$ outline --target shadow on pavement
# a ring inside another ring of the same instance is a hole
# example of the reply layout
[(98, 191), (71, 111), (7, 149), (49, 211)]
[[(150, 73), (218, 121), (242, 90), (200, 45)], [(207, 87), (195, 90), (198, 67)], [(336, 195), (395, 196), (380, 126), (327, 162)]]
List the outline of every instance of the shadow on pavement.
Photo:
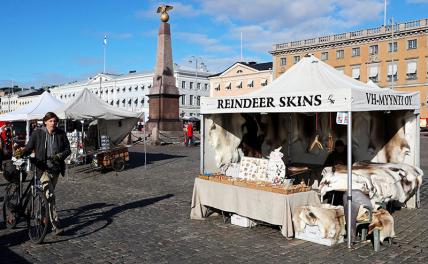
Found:
[[(171, 159), (182, 158), (186, 157), (187, 156), (179, 155), (173, 155), (162, 153), (147, 153), (147, 165), (152, 164), (157, 161), (159, 161)], [(127, 165), (125, 169), (129, 169), (136, 168), (143, 166), (144, 166), (144, 152), (130, 152), (130, 160), (128, 166)]]
[(0, 263), (23, 263), (23, 264), (27, 263), (31, 263), (24, 258), (20, 256), (14, 252), (9, 249), (8, 247), (0, 245)]
[(127, 210), (145, 207), (165, 199), (169, 199), (175, 195), (170, 194), (164, 195), (145, 199), (114, 207), (114, 204), (100, 203), (96, 203), (80, 207), (76, 209), (63, 210), (62, 212), (70, 216), (59, 220), (61, 220), (61, 225), (65, 227), (64, 237), (59, 237), (53, 241), (46, 241), (47, 244), (52, 243), (56, 243), (82, 237), (102, 230), (113, 222), (113, 217)]

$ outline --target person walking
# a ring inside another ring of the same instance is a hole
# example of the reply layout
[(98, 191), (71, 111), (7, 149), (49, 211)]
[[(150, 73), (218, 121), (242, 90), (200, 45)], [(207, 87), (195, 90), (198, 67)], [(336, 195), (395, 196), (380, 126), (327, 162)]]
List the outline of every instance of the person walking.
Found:
[(35, 154), (35, 165), (37, 169), (37, 177), (39, 177), (49, 205), (49, 215), (55, 234), (60, 236), (64, 230), (60, 227), (59, 220), (56, 208), (55, 193), (55, 187), (57, 183), (59, 175), (65, 176), (65, 159), (71, 154), (70, 145), (65, 132), (57, 127), (59, 119), (56, 114), (52, 112), (47, 112), (43, 119), (43, 128), (34, 130), (26, 146), (21, 151), (21, 155), (30, 155), (34, 150)]
[(193, 143), (193, 123), (191, 122), (189, 122), (187, 126), (187, 130), (188, 144), (189, 146), (193, 145), (194, 141)]

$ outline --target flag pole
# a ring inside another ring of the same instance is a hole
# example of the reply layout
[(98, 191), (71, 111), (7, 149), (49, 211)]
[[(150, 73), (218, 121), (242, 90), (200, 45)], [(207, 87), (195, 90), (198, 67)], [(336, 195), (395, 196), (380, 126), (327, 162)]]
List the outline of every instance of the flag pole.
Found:
[(107, 39), (107, 35), (105, 35), (104, 40), (103, 44), (104, 43), (103, 47), (104, 45), (104, 50), (103, 65), (103, 73), (107, 72), (106, 71), (106, 51)]

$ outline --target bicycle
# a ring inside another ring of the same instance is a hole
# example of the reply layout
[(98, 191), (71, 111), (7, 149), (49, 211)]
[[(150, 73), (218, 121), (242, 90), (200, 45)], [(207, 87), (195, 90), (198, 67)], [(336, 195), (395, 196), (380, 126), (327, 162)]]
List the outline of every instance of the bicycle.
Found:
[(7, 228), (11, 229), (16, 227), (19, 222), (20, 218), (24, 218), (27, 223), (29, 237), (32, 242), (37, 244), (42, 243), (46, 235), (50, 223), (49, 208), (48, 202), (39, 179), (38, 179), (34, 165), (31, 171), (32, 177), (24, 191), (24, 185), (27, 174), (27, 166), (31, 166), (29, 158), (23, 158), (17, 159), (13, 158), (9, 163), (4, 165), (4, 170), (3, 175), (9, 183), (6, 187), (2, 210), (3, 210), (3, 218)]

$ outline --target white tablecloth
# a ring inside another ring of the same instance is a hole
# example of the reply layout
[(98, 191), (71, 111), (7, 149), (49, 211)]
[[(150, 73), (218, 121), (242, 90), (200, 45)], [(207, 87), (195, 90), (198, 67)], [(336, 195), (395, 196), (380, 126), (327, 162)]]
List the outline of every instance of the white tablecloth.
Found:
[(317, 194), (313, 191), (296, 193), (287, 195), (232, 185), (196, 178), (193, 191), (190, 219), (203, 220), (207, 212), (207, 206), (215, 208), (220, 210), (235, 213), (253, 219), (258, 220), (272, 224), (282, 226), (281, 231), (284, 237), (292, 237), (294, 233), (292, 220), (292, 216), (295, 209), (301, 206), (309, 205), (314, 206), (320, 205), (320, 201)]

